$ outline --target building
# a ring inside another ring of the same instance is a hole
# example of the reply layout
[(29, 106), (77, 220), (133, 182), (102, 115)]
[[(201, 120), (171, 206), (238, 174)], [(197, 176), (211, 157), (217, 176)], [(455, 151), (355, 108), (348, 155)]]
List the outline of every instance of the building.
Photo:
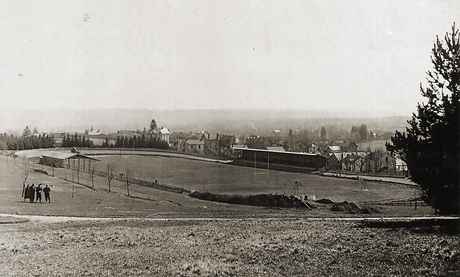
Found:
[(85, 131), (86, 135), (91, 136), (98, 136), (103, 135), (103, 134), (100, 129), (93, 129), (93, 128), (92, 126), (90, 130), (87, 130)]
[(104, 146), (106, 143), (107, 145), (108, 146), (114, 146), (116, 143), (116, 139), (107, 135), (101, 134), (99, 135), (89, 135), (87, 136), (88, 138), (91, 142), (93, 146)]
[(395, 170), (398, 172), (408, 172), (408, 168), (407, 163), (402, 160), (402, 159), (397, 157), (395, 160)]
[(234, 155), (236, 164), (258, 167), (284, 170), (306, 172), (320, 169), (326, 167), (326, 158), (318, 154), (305, 153), (301, 152), (292, 152), (280, 151), (261, 149), (247, 148), (233, 147), (235, 153)]
[(62, 146), (65, 135), (65, 133), (63, 132), (55, 132), (57, 133), (52, 133), (51, 135), (54, 139), (54, 143), (56, 147), (60, 147)]
[(389, 152), (387, 151), (378, 150), (376, 151), (370, 152), (366, 158), (366, 162), (367, 172), (374, 173), (388, 172), (395, 171), (396, 165), (395, 157)]
[(339, 159), (340, 155), (338, 155), (335, 153), (329, 153), (326, 157), (326, 168), (329, 170), (339, 170), (341, 167), (341, 162)]
[(308, 146), (308, 153), (316, 154), (320, 152), (320, 148), (318, 144), (312, 143), (310, 143), (312, 144)]
[(137, 136), (141, 134), (140, 131), (132, 130), (118, 130), (116, 134), (119, 137), (132, 137)]
[(160, 140), (164, 141), (165, 142), (169, 145), (170, 143), (170, 137), (171, 133), (168, 128), (164, 127), (162, 127), (159, 132), (160, 136)]
[(328, 145), (325, 150), (326, 153), (335, 153), (342, 152), (341, 146), (337, 145)]
[(366, 171), (365, 162), (365, 157), (361, 156), (356, 153), (352, 153), (351, 155), (348, 155), (341, 160), (341, 168), (343, 171), (356, 172), (364, 172)]
[(272, 151), (284, 152), (286, 151), (283, 146), (268, 146), (264, 148), (267, 150)]
[(204, 154), (204, 142), (203, 140), (195, 139), (187, 139), (185, 142), (185, 152), (187, 153), (191, 153)]
[(50, 151), (40, 156), (40, 164), (55, 167), (65, 168), (69, 168), (74, 167), (76, 163), (79, 163), (79, 167), (83, 171), (87, 168), (91, 168), (91, 161), (98, 161), (97, 159), (84, 155), (78, 153), (66, 152)]
[(219, 136), (218, 132), (216, 135), (211, 135), (209, 132), (205, 131), (200, 139), (204, 141), (204, 153), (210, 155), (218, 156), (220, 154), (219, 143)]

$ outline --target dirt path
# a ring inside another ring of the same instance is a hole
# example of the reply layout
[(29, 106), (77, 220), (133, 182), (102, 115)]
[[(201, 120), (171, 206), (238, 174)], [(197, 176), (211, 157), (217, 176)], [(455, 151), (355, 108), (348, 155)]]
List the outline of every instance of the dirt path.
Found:
[(382, 221), (386, 222), (393, 221), (407, 221), (430, 220), (444, 220), (449, 221), (460, 220), (460, 217), (456, 216), (427, 216), (405, 217), (303, 217), (295, 218), (267, 217), (230, 218), (216, 217), (176, 217), (160, 218), (138, 217), (86, 217), (64, 216), (25, 215), (0, 213), (0, 218), (9, 218), (24, 219), (36, 222), (53, 223), (75, 221), (132, 221), (139, 220), (155, 222), (161, 222), (176, 221), (187, 222), (200, 221), (211, 222), (222, 221), (227, 222), (232, 221), (236, 222), (241, 221), (303, 221), (307, 222), (312, 221), (323, 221), (330, 222), (334, 221), (339, 222), (352, 222), (375, 221)]
[(387, 177), (377, 176), (361, 175), (357, 175), (338, 173), (329, 172), (325, 172), (321, 174), (323, 176), (340, 178), (349, 179), (357, 179), (358, 177), (362, 180), (369, 181), (374, 181), (390, 183), (399, 184), (410, 186), (418, 187), (420, 185), (418, 185), (409, 179), (407, 178)]

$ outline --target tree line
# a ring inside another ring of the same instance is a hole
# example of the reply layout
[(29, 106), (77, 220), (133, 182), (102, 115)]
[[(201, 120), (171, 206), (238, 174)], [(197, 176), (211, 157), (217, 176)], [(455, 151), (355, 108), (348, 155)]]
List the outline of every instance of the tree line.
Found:
[(21, 150), (41, 148), (49, 148), (54, 147), (54, 137), (46, 134), (43, 134), (31, 136), (19, 136), (9, 135), (5, 133), (0, 134), (0, 149), (17, 150)]
[[(158, 136), (142, 134), (138, 136), (117, 136), (114, 147), (133, 148), (149, 148), (168, 149), (169, 147), (168, 143), (160, 139)], [(110, 147), (110, 144), (107, 138), (103, 145), (105, 147)]]
[(93, 142), (90, 139), (83, 135), (79, 135), (76, 133), (72, 135), (68, 134), (66, 134), (64, 135), (62, 143), (62, 147), (91, 147), (93, 146)]

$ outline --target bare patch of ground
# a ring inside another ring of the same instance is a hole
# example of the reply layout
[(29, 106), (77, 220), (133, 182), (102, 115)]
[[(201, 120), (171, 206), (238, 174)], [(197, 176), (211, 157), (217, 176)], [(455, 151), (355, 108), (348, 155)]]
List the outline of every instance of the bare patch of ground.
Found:
[(351, 276), (423, 276), (454, 275), (459, 273), (458, 268), (460, 241), (458, 236), (439, 233), (414, 232), (404, 228), (363, 228), (354, 223), (334, 222), (276, 221), (187, 222), (175, 221), (153, 222), (138, 220), (112, 222), (89, 221), (46, 224), (30, 223), (0, 226), (0, 276), (7, 276)]

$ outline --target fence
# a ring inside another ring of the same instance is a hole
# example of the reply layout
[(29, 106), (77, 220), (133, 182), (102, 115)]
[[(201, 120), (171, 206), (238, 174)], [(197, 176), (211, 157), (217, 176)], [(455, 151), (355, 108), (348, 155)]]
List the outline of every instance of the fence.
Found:
[(96, 170), (93, 165), (90, 169), (88, 166), (85, 170), (81, 170), (72, 166), (68, 168), (56, 168), (38, 163), (31, 163), (29, 168), (35, 171), (41, 173), (56, 177), (75, 184), (81, 185), (90, 189), (95, 190), (95, 186), (94, 177), (100, 177), (105, 179), (109, 192), (111, 189), (111, 181), (117, 181), (127, 186), (125, 186), (128, 196), (130, 193), (130, 185), (138, 185), (176, 193), (190, 193), (190, 190), (165, 184), (161, 184), (158, 182), (143, 179), (130, 176), (125, 172), (115, 172), (114, 168), (107, 166), (107, 171)]

